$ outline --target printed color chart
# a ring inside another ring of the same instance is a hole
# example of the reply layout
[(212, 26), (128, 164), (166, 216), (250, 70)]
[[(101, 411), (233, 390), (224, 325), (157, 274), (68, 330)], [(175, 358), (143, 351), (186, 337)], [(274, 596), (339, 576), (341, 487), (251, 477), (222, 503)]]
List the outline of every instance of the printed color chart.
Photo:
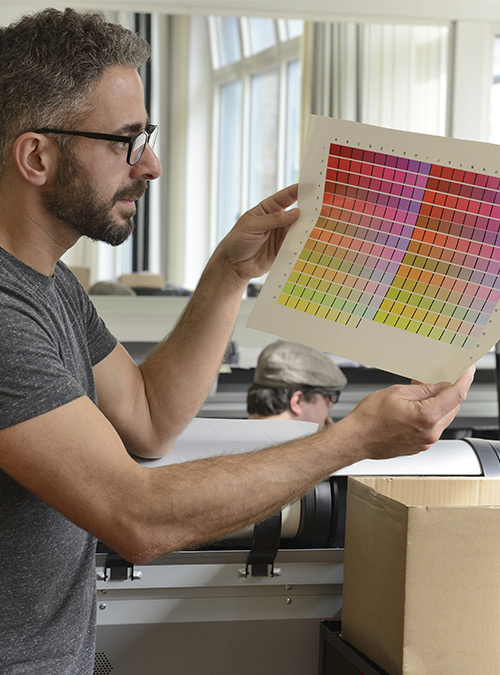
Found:
[(473, 350), (500, 297), (500, 247), (496, 247), (497, 238), (500, 244), (500, 178), (338, 145), (331, 143), (321, 214), (278, 300), (282, 304), (335, 321), (359, 323), (363, 317)]
[[(278, 284), (273, 286), (271, 301), (280, 318), (287, 317), (277, 334), (358, 361), (404, 375), (430, 381), (455, 378), (499, 340), (498, 307), (500, 300), (500, 174), (500, 150), (494, 146), (385, 130), (358, 124), (312, 117), (312, 124), (327, 132), (326, 138), (316, 138), (306, 164), (306, 172), (316, 158), (314, 214), (307, 213), (307, 227), (297, 239), (297, 225), (291, 231), (294, 235), (292, 258), (285, 261), (280, 253), (262, 293), (272, 281), (274, 269), (279, 265)], [(304, 220), (302, 177), (299, 205)], [(491, 167), (485, 167), (488, 153), (495, 155)]]

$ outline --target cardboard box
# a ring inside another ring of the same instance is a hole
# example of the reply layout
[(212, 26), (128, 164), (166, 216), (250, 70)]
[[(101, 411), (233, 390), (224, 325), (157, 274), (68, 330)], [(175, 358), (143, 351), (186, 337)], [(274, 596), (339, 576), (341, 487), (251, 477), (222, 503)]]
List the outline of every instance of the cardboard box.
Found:
[(349, 479), (346, 524), (342, 621), (342, 638), (359, 650), (390, 675), (500, 675), (500, 479), (480, 478), (410, 478), (364, 477)]

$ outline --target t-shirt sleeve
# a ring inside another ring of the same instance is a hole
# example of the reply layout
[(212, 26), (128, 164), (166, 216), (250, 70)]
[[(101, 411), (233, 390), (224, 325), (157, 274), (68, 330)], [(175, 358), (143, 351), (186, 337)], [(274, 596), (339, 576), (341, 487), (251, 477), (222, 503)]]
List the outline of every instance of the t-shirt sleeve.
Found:
[(99, 316), (95, 307), (89, 298), (85, 294), (87, 306), (86, 312), (87, 316), (87, 342), (92, 366), (94, 366), (104, 359), (113, 350), (117, 343), (117, 339), (110, 333), (101, 317)]
[(75, 297), (76, 303), (58, 306), (36, 307), (30, 302), (23, 303), (4, 301), (0, 306), (0, 430), (48, 412), (86, 395), (97, 405), (97, 399), (92, 368), (110, 353), (116, 344), (116, 340), (109, 332), (82, 288), (82, 295)]

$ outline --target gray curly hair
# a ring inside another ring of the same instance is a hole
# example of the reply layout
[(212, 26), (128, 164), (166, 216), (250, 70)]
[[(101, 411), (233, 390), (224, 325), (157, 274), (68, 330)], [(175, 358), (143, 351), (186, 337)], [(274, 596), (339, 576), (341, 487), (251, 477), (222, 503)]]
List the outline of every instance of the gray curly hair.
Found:
[[(108, 22), (101, 13), (81, 13), (69, 8), (62, 11), (49, 8), (35, 14), (25, 16), (15, 23), (0, 29), (0, 98), (2, 111), (0, 117), (0, 179), (5, 172), (6, 160), (16, 138), (27, 131), (43, 127), (59, 127), (74, 128), (89, 111), (91, 95), (95, 86), (108, 68), (117, 64), (137, 69), (149, 59), (150, 47), (143, 38), (119, 25)], [(57, 139), (62, 145), (65, 139)]]

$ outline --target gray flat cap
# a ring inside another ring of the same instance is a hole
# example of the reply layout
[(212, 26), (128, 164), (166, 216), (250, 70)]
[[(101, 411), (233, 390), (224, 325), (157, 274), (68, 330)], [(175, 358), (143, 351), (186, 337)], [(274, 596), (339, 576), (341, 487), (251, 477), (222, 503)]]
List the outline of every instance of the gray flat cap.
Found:
[(303, 385), (338, 390), (343, 389), (347, 383), (347, 379), (335, 363), (325, 353), (304, 345), (284, 340), (280, 340), (269, 345), (263, 350), (259, 356), (254, 376), (254, 383), (262, 386), (277, 387), (296, 385)]

